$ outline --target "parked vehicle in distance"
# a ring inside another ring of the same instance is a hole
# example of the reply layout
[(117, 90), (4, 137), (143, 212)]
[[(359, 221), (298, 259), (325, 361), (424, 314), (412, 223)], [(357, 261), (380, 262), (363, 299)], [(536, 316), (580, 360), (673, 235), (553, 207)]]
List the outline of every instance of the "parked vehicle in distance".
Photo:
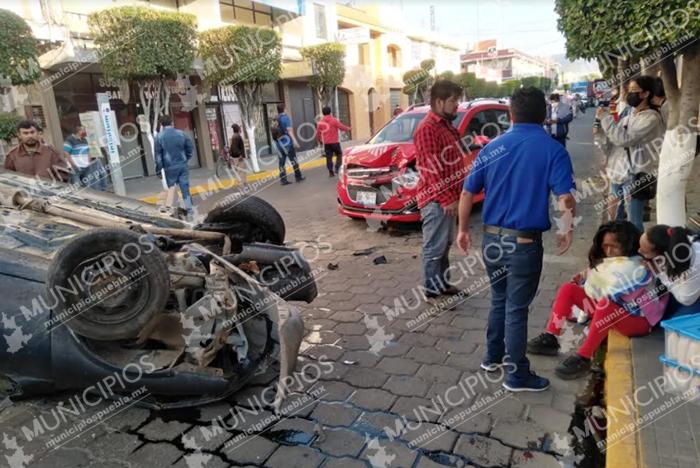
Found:
[[(416, 200), (416, 191), (419, 175), (416, 168), (416, 149), (412, 138), (418, 125), (426, 116), (430, 108), (425, 104), (408, 109), (390, 121), (365, 144), (351, 148), (345, 156), (337, 184), (338, 209), (340, 214), (350, 217), (397, 222), (420, 222), (420, 214)], [(459, 104), (457, 118), (452, 122), (461, 136), (465, 152), (464, 165), (468, 168), (485, 144), (508, 129), (511, 124), (509, 106), (499, 99), (477, 99)], [(476, 201), (484, 200), (482, 193), (476, 196)]]

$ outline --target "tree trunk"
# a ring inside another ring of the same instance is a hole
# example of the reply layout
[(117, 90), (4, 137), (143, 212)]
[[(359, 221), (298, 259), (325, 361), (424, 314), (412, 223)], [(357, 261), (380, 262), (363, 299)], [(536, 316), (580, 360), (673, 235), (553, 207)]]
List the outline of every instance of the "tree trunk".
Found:
[[(669, 101), (670, 111), (679, 117), (672, 127), (670, 118), (660, 155), (657, 197), (657, 223), (673, 226), (684, 226), (686, 222), (686, 205), (685, 201), (686, 187), (690, 175), (695, 154), (698, 124), (698, 111), (700, 104), (700, 46), (696, 44), (685, 51), (683, 55), (682, 74), (683, 83), (680, 87), (680, 99)], [(662, 65), (664, 73), (664, 84), (671, 79), (670, 70)]]
[(257, 85), (241, 84), (234, 85), (236, 95), (239, 101), (242, 120), (246, 131), (246, 135), (249, 143), (250, 157), (251, 164), (254, 172), (260, 172), (260, 168), (257, 156), (257, 150), (255, 138), (255, 114), (260, 104), (258, 100), (260, 96), (259, 90)]

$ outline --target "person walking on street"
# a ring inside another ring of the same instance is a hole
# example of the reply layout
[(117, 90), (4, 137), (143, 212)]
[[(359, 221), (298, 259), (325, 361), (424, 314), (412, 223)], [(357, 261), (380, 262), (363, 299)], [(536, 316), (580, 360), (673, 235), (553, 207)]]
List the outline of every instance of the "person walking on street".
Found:
[[(340, 168), (342, 163), (342, 149), (339, 140), (339, 136), (338, 129), (348, 132), (352, 129), (345, 125), (331, 115), (331, 109), (328, 105), (322, 108), (323, 117), (319, 121), (317, 125), (317, 140), (324, 145), (324, 151), (326, 159), (326, 165), (329, 173), (329, 177), (334, 177)], [(336, 158), (334, 167), (332, 161), (334, 153)]]
[(482, 369), (491, 372), (503, 367), (506, 375), (503, 385), (508, 391), (543, 391), (549, 387), (549, 380), (532, 373), (526, 354), (528, 323), (528, 308), (537, 292), (543, 261), (542, 233), (550, 229), (549, 208), (550, 191), (557, 197), (562, 216), (557, 237), (560, 255), (569, 250), (573, 237), (573, 218), (575, 214), (575, 200), (571, 192), (575, 187), (571, 160), (565, 148), (553, 140), (542, 128), (547, 112), (543, 91), (533, 87), (525, 87), (516, 91), (511, 100), (512, 129), (493, 140), (482, 149), (473, 164), (473, 168), (465, 182), (459, 205), (459, 230), (456, 243), (465, 254), (471, 248), (470, 219), (474, 196), (484, 190), (488, 193), (482, 209), (483, 235), (482, 254), (491, 285), (492, 296), (487, 328), (487, 349), (481, 365)]
[(550, 104), (548, 108), (545, 123), (551, 136), (565, 147), (568, 134), (568, 124), (572, 121), (573, 117), (570, 105), (561, 101), (559, 94), (554, 93), (550, 95)]
[(425, 294), (429, 299), (442, 295), (460, 295), (460, 291), (449, 282), (449, 250), (453, 241), (460, 188), (465, 175), (463, 156), (459, 134), (452, 124), (457, 115), (459, 100), (463, 90), (455, 83), (445, 80), (439, 80), (430, 89), (430, 110), (415, 130), (416, 160), (419, 177), (417, 189), (417, 203), (421, 213), (423, 241), (422, 247)]
[(403, 109), (397, 104), (394, 109), (393, 112), (392, 117), (395, 117), (403, 113)]
[(289, 159), (294, 171), (296, 182), (300, 182), (306, 179), (302, 174), (298, 165), (296, 152), (295, 148), (300, 147), (294, 135), (291, 119), (285, 112), (285, 104), (278, 104), (277, 109), (278, 113), (277, 120), (278, 135), (273, 134), (279, 154), (279, 162), (280, 180), (282, 185), (288, 185), (286, 170), (286, 160)]
[(242, 186), (246, 186), (246, 176), (245, 172), (241, 173), (239, 172), (242, 166), (246, 165), (245, 159), (246, 155), (245, 144), (241, 133), (241, 129), (239, 125), (234, 123), (231, 128), (232, 128), (233, 134), (229, 146), (229, 155), (233, 163), (234, 172), (239, 181)]
[(73, 171), (71, 178), (71, 183), (76, 184), (82, 183), (92, 189), (107, 190), (107, 174), (104, 165), (99, 157), (92, 157), (89, 153), (89, 145), (86, 137), (87, 133), (85, 127), (79, 125), (66, 139), (63, 145), (63, 149), (66, 159), (72, 167)]
[(32, 176), (61, 181), (68, 181), (70, 171), (63, 156), (51, 146), (42, 143), (39, 133), (40, 129), (36, 122), (29, 120), (24, 120), (17, 123), (16, 130), (19, 144), (7, 153), (4, 163), (5, 169)]
[(189, 173), (188, 162), (193, 154), (193, 144), (190, 138), (182, 131), (173, 127), (171, 116), (165, 115), (160, 117), (160, 122), (162, 129), (155, 138), (155, 151), (156, 173), (164, 172), (167, 188), (179, 186), (188, 216), (193, 215), (193, 207), (189, 187)]

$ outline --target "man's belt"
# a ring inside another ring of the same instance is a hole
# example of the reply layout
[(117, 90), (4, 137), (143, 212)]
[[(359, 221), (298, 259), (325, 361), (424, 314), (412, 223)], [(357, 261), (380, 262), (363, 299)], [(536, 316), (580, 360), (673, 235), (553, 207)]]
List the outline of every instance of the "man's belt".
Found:
[(519, 237), (535, 240), (540, 240), (543, 234), (539, 231), (523, 231), (514, 229), (504, 228), (496, 226), (490, 225), (484, 225), (484, 232), (499, 235), (503, 235)]

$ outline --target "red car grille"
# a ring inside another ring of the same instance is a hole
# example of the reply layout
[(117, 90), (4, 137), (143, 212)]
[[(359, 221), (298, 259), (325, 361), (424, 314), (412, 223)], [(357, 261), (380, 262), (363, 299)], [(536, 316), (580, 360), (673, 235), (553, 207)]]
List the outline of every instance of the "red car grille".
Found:
[(368, 192), (376, 192), (376, 204), (380, 205), (384, 203), (393, 195), (392, 190), (391, 184), (383, 184), (378, 186), (363, 186), (349, 185), (347, 188), (348, 197), (355, 202), (357, 202), (357, 194), (359, 191)]

